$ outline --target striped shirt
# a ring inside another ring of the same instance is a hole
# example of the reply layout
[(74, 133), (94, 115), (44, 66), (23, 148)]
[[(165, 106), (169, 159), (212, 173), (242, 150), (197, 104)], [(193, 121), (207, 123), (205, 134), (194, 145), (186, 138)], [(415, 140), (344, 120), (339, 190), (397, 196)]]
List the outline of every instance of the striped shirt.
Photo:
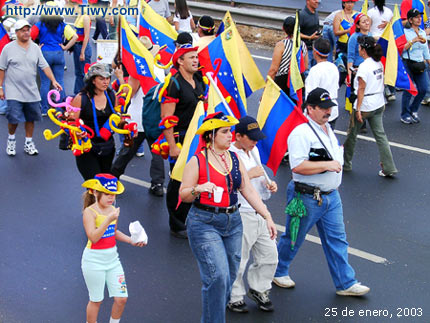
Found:
[[(276, 75), (277, 76), (285, 75), (289, 73), (291, 59), (293, 43), (293, 39), (287, 38), (283, 40), (284, 46), (284, 51), (282, 55), (281, 62)], [(307, 49), (306, 45), (302, 40), (301, 42), (301, 46), (304, 57), (307, 53)]]

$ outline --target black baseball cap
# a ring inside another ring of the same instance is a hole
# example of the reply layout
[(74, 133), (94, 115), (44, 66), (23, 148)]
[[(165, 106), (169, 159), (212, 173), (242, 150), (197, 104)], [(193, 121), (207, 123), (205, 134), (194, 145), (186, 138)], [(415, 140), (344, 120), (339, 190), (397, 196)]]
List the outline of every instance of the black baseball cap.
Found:
[(263, 139), (266, 138), (266, 137), (259, 127), (258, 123), (253, 117), (249, 116), (245, 116), (240, 119), (238, 124), (235, 127), (235, 132), (240, 134), (243, 135), (247, 135), (250, 139), (254, 141), (258, 141)]
[(191, 35), (187, 32), (183, 32), (179, 33), (175, 42), (175, 44), (179, 45), (188, 44), (193, 44), (193, 39)]
[(422, 15), (423, 15), (423, 12), (420, 12), (418, 9), (414, 8), (412, 9), (410, 9), (407, 13), (407, 19), (408, 19)]
[(328, 91), (322, 88), (316, 88), (310, 92), (307, 97), (306, 102), (307, 104), (314, 105), (324, 109), (327, 109), (336, 105), (331, 99)]

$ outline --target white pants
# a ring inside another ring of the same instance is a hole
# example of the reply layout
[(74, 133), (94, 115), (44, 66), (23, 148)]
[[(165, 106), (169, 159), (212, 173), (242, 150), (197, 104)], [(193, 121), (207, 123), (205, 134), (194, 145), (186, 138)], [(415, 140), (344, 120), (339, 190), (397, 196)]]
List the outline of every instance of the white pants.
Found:
[(271, 289), (272, 285), (272, 281), (277, 267), (278, 259), (276, 240), (271, 240), (266, 222), (262, 217), (254, 212), (239, 212), (242, 218), (243, 228), (242, 249), (240, 266), (234, 283), (232, 289), (230, 302), (233, 303), (242, 300), (246, 293), (245, 286), (243, 279), (244, 273), (250, 256), (250, 252), (252, 252), (254, 262), (248, 268), (247, 280), (250, 288), (260, 292), (264, 292)]

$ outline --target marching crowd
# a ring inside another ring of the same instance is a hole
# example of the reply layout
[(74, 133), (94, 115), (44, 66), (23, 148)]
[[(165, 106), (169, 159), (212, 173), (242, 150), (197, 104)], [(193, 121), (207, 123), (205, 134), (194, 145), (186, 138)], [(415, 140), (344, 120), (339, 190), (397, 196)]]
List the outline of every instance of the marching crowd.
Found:
[[(345, 296), (363, 296), (371, 290), (357, 281), (354, 269), (349, 265), (342, 205), (338, 190), (342, 179), (342, 171), (351, 171), (356, 137), (369, 126), (373, 133), (379, 149), (381, 166), (379, 176), (390, 177), (398, 173), (384, 129), (382, 119), (386, 101), (396, 100), (395, 88), (384, 85), (384, 68), (381, 62), (382, 48), (377, 42), (393, 13), (384, 4), (384, 0), (375, 0), (375, 6), (365, 14), (353, 11), (354, 1), (342, 1), (342, 9), (334, 12), (324, 20), (323, 29), (319, 27), (318, 0), (308, 0), (299, 15), (305, 86), (302, 109), (309, 121), (296, 127), (288, 137), (288, 156), (293, 178), (287, 189), (287, 230), (276, 245), (277, 230), (264, 201), (277, 191), (277, 184), (264, 173), (256, 143), (266, 137), (256, 120), (249, 115), (238, 119), (220, 112), (209, 114), (196, 132), (205, 142), (204, 148), (188, 161), (181, 183), (171, 178), (167, 187), (166, 201), (171, 235), (188, 240), (199, 267), (202, 284), (202, 322), (225, 322), (225, 309), (240, 313), (248, 312), (245, 295), (254, 301), (262, 311), (274, 311), (269, 295), (273, 282), (282, 289), (296, 286), (290, 275), (289, 267), (310, 229), (316, 224), (337, 295)], [(19, 123), (25, 122), (25, 153), (36, 156), (38, 152), (33, 141), (34, 122), (46, 115), (49, 108), (48, 93), (52, 87), (60, 91), (60, 101), (65, 100), (64, 77), (65, 66), (64, 51), (73, 51), (75, 80), (71, 106), (77, 108), (66, 117), (72, 120), (81, 120), (94, 134), (91, 150), (75, 156), (77, 168), (84, 180), (85, 191), (83, 221), (88, 241), (82, 257), (82, 270), (90, 298), (87, 308), (87, 322), (96, 322), (106, 285), (114, 300), (110, 322), (119, 322), (127, 300), (127, 286), (116, 248), (116, 239), (142, 248), (144, 241), (133, 242), (129, 236), (116, 229), (120, 209), (115, 207), (115, 195), (123, 193), (124, 187), (119, 180), (132, 156), (142, 155), (141, 146), (144, 140), (151, 146), (157, 140), (144, 133), (142, 125), (142, 110), (145, 96), (138, 80), (132, 77), (118, 58), (111, 65), (91, 62), (90, 16), (84, 14), (77, 17), (73, 29), (61, 16), (49, 17), (43, 16), (31, 22), (19, 18), (13, 27), (17, 39), (4, 46), (0, 56), (0, 99), (8, 124), (7, 155), (16, 156), (16, 130)], [(196, 23), (184, 0), (175, 0), (176, 10), (172, 17), (166, 0), (153, 0), (148, 3), (161, 16), (172, 22), (179, 35), (175, 42), (177, 48), (172, 57), (172, 68), (160, 108), (160, 119), (166, 126), (162, 129), (173, 169), (198, 102), (204, 100), (207, 86), (199, 70), (198, 52), (216, 38), (214, 19), (203, 15)], [(419, 92), (411, 101), (411, 94), (405, 90), (402, 95), (401, 123), (412, 124), (420, 122), (418, 111), (421, 104), (427, 104), (428, 74), (424, 62), (430, 63), (430, 56), (426, 39), (429, 29), (422, 29), (422, 12), (417, 8), (401, 5), (407, 43), (402, 54), (406, 70)], [(138, 129), (132, 136), (135, 144), (122, 143), (120, 149), (116, 150), (112, 132), (107, 123), (120, 101), (111, 88), (114, 74), (116, 86), (129, 84), (132, 98), (127, 111)], [(286, 94), (290, 95), (288, 79), (293, 48), (295, 17), (287, 17), (282, 25), (287, 37), (276, 44), (268, 74)], [(342, 147), (333, 131), (339, 112), (337, 99), (339, 88), (344, 82), (351, 86), (353, 95), (349, 97), (353, 107), (347, 139)], [(150, 193), (159, 197), (164, 197), (164, 162), (160, 155), (152, 153), (150, 172), (151, 182)], [(96, 19), (96, 31), (92, 37), (114, 38), (116, 19), (112, 17), (109, 34), (105, 19)], [(152, 55), (156, 56), (160, 48), (146, 36), (138, 38)], [(159, 80), (164, 80), (165, 71), (154, 67)], [(197, 28), (198, 41), (189, 34)], [(248, 291), (243, 281), (247, 267)], [(131, 26), (136, 24), (135, 17), (127, 17)], [(53, 1), (46, 4), (53, 6), (59, 5)]]

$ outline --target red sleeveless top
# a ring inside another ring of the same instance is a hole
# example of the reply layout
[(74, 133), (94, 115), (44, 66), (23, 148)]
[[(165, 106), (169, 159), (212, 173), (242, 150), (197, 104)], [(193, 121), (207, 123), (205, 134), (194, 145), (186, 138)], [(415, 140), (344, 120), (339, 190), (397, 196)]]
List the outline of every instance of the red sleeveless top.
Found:
[[(228, 151), (231, 162), (229, 169), (233, 183), (231, 192), (229, 192), (230, 184), (230, 176), (225, 174), (213, 166), (211, 162), (208, 162), (210, 182), (215, 184), (217, 186), (224, 188), (221, 203), (214, 203), (214, 195), (212, 192), (210, 200), (209, 197), (209, 193), (205, 192), (201, 193), (200, 197), (197, 201), (202, 204), (220, 207), (229, 207), (237, 204), (238, 198), (238, 189), (240, 188), (242, 180), (239, 165), (239, 161), (235, 152)], [(199, 166), (199, 177), (198, 184), (200, 185), (208, 182), (206, 166), (206, 158), (202, 151), (196, 155)]]

